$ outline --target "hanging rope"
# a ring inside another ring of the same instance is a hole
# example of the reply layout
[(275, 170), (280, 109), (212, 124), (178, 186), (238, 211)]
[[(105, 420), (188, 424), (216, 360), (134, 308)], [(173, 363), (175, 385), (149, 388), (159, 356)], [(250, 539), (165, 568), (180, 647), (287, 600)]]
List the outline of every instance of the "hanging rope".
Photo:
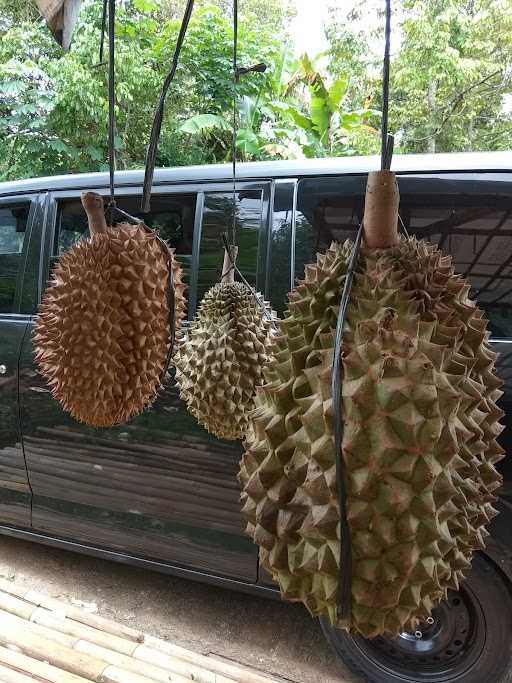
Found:
[[(340, 549), (337, 597), (336, 605), (338, 623), (350, 626), (351, 614), (352, 571), (352, 545), (350, 528), (347, 517), (347, 490), (343, 452), (343, 433), (344, 425), (342, 417), (342, 365), (344, 329), (355, 269), (357, 264), (361, 247), (364, 229), (362, 222), (359, 227), (346, 274), (339, 309), (335, 337), (331, 382), (334, 435), (334, 446), (336, 458), (336, 476), (340, 522)], [(390, 170), (394, 144), (394, 137), (388, 133), (390, 61), (391, 16), (391, 0), (385, 0), (386, 6), (385, 43), (383, 73), (382, 96), (381, 159), (381, 170)], [(407, 232), (402, 221), (402, 229)]]
[(172, 262), (168, 246), (159, 236), (140, 219), (132, 216), (118, 207), (115, 200), (115, 130), (116, 126), (115, 117), (115, 0), (104, 0), (103, 8), (102, 29), (100, 52), (100, 63), (102, 63), (106, 17), (108, 7), (108, 31), (109, 49), (108, 72), (108, 101), (109, 105), (108, 128), (109, 192), (109, 199), (106, 212), (108, 226), (112, 224), (115, 213), (123, 219), (144, 229), (147, 233), (155, 236), (164, 255), (168, 259), (169, 269), (167, 288), (167, 298), (169, 310), (170, 344), (161, 377), (162, 381), (166, 376), (174, 349), (175, 337), (175, 296), (174, 279), (172, 269)]
[(390, 170), (394, 145), (394, 137), (388, 133), (389, 105), (389, 91), (390, 69), (390, 53), (391, 31), (391, 0), (385, 0), (386, 4), (385, 37), (385, 44), (383, 68), (382, 95), (382, 114), (381, 137), (381, 170)]
[(222, 240), (230, 262), (230, 268), (229, 272), (232, 270), (238, 275), (253, 297), (262, 310), (264, 315), (272, 324), (276, 329), (276, 322), (271, 312), (263, 299), (250, 284), (236, 265), (231, 256), (231, 250), (229, 247), (228, 237), (226, 233), (222, 233)]
[(108, 206), (109, 225), (112, 223), (112, 211), (115, 206), (115, 167), (116, 163), (115, 154), (115, 0), (108, 0), (108, 25), (109, 47), (108, 80), (108, 104), (109, 108), (108, 127), (109, 188), (110, 196)]
[(236, 245), (237, 209), (236, 174), (237, 152), (237, 89), (239, 79), (238, 66), (237, 59), (238, 61), (238, 0), (233, 0), (233, 55), (232, 59), (233, 67), (233, 92), (232, 125), (233, 129), (232, 136), (232, 212), (232, 229), (231, 244)]
[(146, 213), (150, 211), (150, 203), (156, 157), (164, 114), (166, 97), (169, 88), (174, 79), (178, 65), (180, 55), (194, 5), (194, 0), (188, 0), (184, 15), (182, 21), (173, 57), (171, 68), (164, 82), (156, 109), (153, 122), (146, 158), (145, 174), (141, 207), (142, 211)]
[(341, 298), (335, 335), (334, 354), (331, 379), (332, 403), (334, 422), (334, 446), (336, 457), (336, 476), (340, 521), (340, 549), (339, 572), (337, 596), (337, 617), (340, 622), (348, 624), (350, 620), (351, 610), (352, 564), (352, 550), (351, 535), (347, 517), (347, 493), (345, 477), (345, 470), (342, 446), (344, 424), (342, 418), (342, 395), (341, 397), (343, 337), (346, 316), (355, 269), (358, 260), (363, 234), (363, 227), (362, 222), (359, 227), (346, 274)]

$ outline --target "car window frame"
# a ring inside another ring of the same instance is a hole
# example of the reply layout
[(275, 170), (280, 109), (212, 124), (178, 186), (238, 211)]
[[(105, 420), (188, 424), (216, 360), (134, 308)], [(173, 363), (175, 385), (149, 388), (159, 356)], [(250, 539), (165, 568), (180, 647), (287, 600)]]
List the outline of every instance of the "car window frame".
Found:
[[(196, 194), (193, 244), (191, 258), (190, 283), (188, 291), (188, 319), (192, 321), (197, 307), (197, 271), (199, 263), (201, 233), (203, 217), (204, 197), (206, 193), (222, 193), (233, 192), (233, 183), (226, 181), (206, 182), (165, 183), (156, 184), (152, 190), (152, 195)], [(39, 278), (39, 291), (38, 302), (40, 303), (50, 272), (50, 267), (56, 236), (59, 202), (80, 199), (82, 189), (48, 191), (47, 196), (46, 219), (44, 227), (41, 251)], [(257, 286), (264, 290), (266, 283), (267, 256), (271, 215), (271, 190), (273, 178), (237, 181), (236, 191), (253, 190), (262, 191), (262, 232), (259, 238), (257, 272)], [(120, 186), (116, 191), (116, 198), (135, 196), (142, 199), (143, 185)], [(95, 192), (105, 197), (109, 196), (108, 185), (87, 188), (87, 192)]]
[[(498, 184), (502, 182), (507, 185), (507, 189), (512, 187), (512, 170), (502, 170), (485, 169), (465, 170), (417, 171), (396, 172), (399, 191), (401, 179), (415, 178), (425, 180), (456, 182), (460, 180), (468, 181), (474, 181), (476, 187), (483, 180), (493, 181)], [(330, 173), (325, 175), (305, 176), (299, 176), (296, 188), (296, 194), (294, 203), (292, 233), (292, 280), (295, 274), (296, 230), (296, 220), (300, 202), (300, 187), (303, 182), (325, 180), (340, 181), (340, 194), (343, 194), (342, 182), (347, 179), (364, 179), (368, 175), (364, 173), (346, 173), (334, 174)], [(509, 337), (493, 336), (488, 340), (492, 343), (512, 343), (512, 330)], [(509, 196), (512, 208), (512, 189)], [(505, 192), (507, 199), (510, 192)], [(446, 248), (446, 253), (450, 252)]]
[(15, 290), (13, 304), (13, 310), (10, 312), (0, 312), (0, 318), (16, 320), (29, 319), (33, 312), (25, 312), (21, 311), (26, 279), (26, 272), (27, 260), (31, 243), (34, 238), (33, 233), (33, 228), (36, 221), (37, 211), (39, 204), (40, 193), (24, 193), (22, 194), (16, 194), (0, 196), (0, 207), (20, 205), (25, 203), (29, 205), (29, 211), (24, 239), (22, 249), (21, 254), (20, 266), (16, 276)]

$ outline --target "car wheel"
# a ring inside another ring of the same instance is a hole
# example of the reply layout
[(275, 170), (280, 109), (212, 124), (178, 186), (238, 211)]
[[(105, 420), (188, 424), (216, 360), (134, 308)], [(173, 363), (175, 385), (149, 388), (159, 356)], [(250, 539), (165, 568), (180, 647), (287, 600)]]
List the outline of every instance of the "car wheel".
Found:
[(457, 593), (450, 590), (448, 598), (435, 609), (430, 619), (419, 626), (415, 633), (404, 632), (397, 636), (368, 639), (333, 628), (328, 620), (320, 619), (324, 634), (336, 653), (351, 670), (363, 676), (368, 683), (505, 683), (512, 680), (512, 597), (510, 586), (488, 558), (478, 554), (474, 559), (472, 571)]

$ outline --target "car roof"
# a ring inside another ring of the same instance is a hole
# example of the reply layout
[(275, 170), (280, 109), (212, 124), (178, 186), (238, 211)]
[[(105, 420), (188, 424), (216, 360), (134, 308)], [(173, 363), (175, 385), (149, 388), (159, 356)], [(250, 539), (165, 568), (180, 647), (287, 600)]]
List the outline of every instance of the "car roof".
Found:
[[(354, 174), (365, 174), (380, 167), (380, 158), (376, 156), (368, 157), (346, 157), (280, 161), (249, 162), (237, 164), (237, 178), (241, 180), (254, 180), (268, 178), (297, 178), (321, 175)], [(399, 173), (429, 172), (484, 171), (512, 171), (512, 152), (477, 152), (441, 154), (403, 155), (396, 154), (393, 158), (392, 169)], [(85, 173), (61, 175), (11, 181), (0, 183), (0, 196), (45, 191), (99, 188), (108, 186), (109, 178), (108, 173)], [(218, 182), (231, 179), (232, 164), (221, 164), (157, 169), (154, 174), (154, 184), (177, 184), (195, 182)], [(142, 185), (144, 177), (144, 169), (138, 170), (119, 171), (115, 173), (115, 183), (117, 187)]]

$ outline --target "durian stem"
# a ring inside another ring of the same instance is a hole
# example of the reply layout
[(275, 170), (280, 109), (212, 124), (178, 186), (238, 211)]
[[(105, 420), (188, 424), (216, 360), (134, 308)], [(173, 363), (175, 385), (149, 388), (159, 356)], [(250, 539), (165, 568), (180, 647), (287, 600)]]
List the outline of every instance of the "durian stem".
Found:
[(230, 254), (226, 248), (224, 254), (224, 259), (222, 272), (221, 283), (226, 284), (234, 283), (234, 277), (235, 273), (234, 271), (234, 267), (238, 253), (238, 247), (231, 244), (229, 248)]
[(364, 228), (364, 242), (367, 249), (379, 249), (388, 248), (398, 244), (399, 239), (398, 230), (398, 220), (399, 192), (395, 174), (387, 169), (368, 173), (363, 224)]
[(93, 192), (83, 192), (81, 195), (81, 201), (87, 215), (89, 228), (91, 236), (95, 234), (104, 233), (107, 231), (107, 225), (104, 210), (104, 206), (103, 197), (97, 193)]

